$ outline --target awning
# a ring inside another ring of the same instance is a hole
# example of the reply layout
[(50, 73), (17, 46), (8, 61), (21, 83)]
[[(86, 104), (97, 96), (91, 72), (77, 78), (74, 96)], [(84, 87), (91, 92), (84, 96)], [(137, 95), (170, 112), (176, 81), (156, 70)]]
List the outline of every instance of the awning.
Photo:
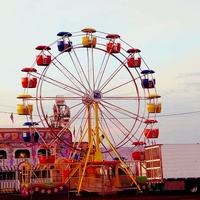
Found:
[[(3, 172), (16, 171), (21, 169), (17, 167), (19, 166), (11, 166), (5, 165), (7, 166), (3, 165), (5, 166), (0, 166), (0, 172)], [(31, 166), (30, 170), (38, 170), (53, 169), (54, 167), (54, 165), (48, 165), (50, 166), (42, 165), (38, 165), (40, 164)]]
[(13, 171), (17, 171), (17, 166), (13, 166), (3, 165), (5, 166), (0, 166), (0, 173), (1, 171), (4, 172)]
[(32, 166), (32, 170), (41, 170), (50, 169), (54, 169), (54, 165), (43, 165), (37, 164)]

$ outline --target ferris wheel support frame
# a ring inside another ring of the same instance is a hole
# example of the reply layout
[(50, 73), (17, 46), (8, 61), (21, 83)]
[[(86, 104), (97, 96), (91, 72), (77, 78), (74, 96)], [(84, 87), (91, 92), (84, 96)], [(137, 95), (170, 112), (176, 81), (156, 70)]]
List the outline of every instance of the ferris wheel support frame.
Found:
[(100, 149), (100, 145), (99, 132), (99, 123), (98, 108), (99, 110), (98, 106), (98, 102), (94, 102), (94, 106), (95, 120), (95, 130), (94, 135), (96, 136), (96, 140), (95, 143), (96, 141), (95, 148), (96, 148), (95, 155), (95, 159), (93, 160), (98, 161), (103, 161), (102, 151), (101, 153)]

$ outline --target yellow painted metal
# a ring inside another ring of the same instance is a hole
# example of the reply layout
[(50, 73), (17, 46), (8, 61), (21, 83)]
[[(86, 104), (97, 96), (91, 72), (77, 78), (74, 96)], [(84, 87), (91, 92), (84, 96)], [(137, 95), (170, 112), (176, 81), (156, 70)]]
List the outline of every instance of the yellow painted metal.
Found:
[(95, 139), (96, 137), (95, 146), (95, 151), (96, 149), (95, 153), (95, 157), (94, 160), (97, 161), (103, 161), (103, 158), (102, 154), (100, 150), (100, 145), (99, 130), (99, 123), (98, 108), (98, 102), (94, 102), (94, 106), (95, 118)]
[(121, 164), (120, 167), (131, 179), (138, 189), (139, 190), (141, 190), (139, 186), (136, 181), (136, 177), (130, 173), (130, 171), (127, 167), (125, 162), (121, 159), (121, 157), (115, 148), (112, 144), (107, 136), (102, 129), (100, 129), (102, 133), (104, 136), (104, 137), (107, 141), (110, 147), (113, 151), (114, 153), (117, 157)]
[[(86, 157), (83, 168), (81, 174), (80, 179), (78, 185), (78, 189), (77, 187), (78, 191), (78, 193), (79, 195), (82, 187), (83, 179), (85, 175), (87, 165), (90, 157), (90, 153), (92, 148), (92, 143), (90, 143), (88, 151)], [(93, 136), (94, 136), (93, 134), (91, 139), (93, 140)]]
[(92, 131), (91, 124), (91, 106), (89, 105), (87, 106), (88, 112), (88, 117), (87, 121), (88, 125), (88, 146), (89, 144), (89, 147), (92, 142), (91, 137), (92, 137), (92, 133), (91, 129)]

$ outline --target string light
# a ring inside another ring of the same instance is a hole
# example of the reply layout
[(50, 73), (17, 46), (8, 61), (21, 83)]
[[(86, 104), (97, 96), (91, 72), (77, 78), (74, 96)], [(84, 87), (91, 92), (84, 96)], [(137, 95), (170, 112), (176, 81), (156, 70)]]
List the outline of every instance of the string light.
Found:
[[(177, 116), (186, 115), (190, 115), (200, 113), (200, 110), (196, 110), (198, 111), (183, 112), (179, 113), (173, 113), (169, 114), (159, 115), (155, 116), (158, 118), (159, 117), (166, 117)], [(0, 111), (0, 113), (7, 114), (11, 115), (9, 114), (13, 113), (13, 115), (18, 115), (18, 113), (4, 111)], [(38, 115), (32, 115), (35, 116), (40, 116)]]

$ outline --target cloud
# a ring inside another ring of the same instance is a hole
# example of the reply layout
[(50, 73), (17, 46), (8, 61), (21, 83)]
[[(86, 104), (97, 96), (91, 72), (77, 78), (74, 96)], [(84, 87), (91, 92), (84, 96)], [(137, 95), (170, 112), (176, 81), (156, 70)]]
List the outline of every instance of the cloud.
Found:
[[(60, 0), (49, 2), (49, 0), (40, 1), (38, 0), (33, 1), (21, 0), (18, 1), (8, 0), (1, 2), (0, 24), (1, 38), (0, 37), (1, 48), (0, 63), (2, 72), (0, 74), (1, 103), (0, 106), (1, 110), (14, 111), (18, 102), (16, 96), (24, 91), (21, 86), (21, 77), (25, 75), (20, 71), (21, 68), (30, 66), (34, 63), (36, 52), (35, 47), (40, 44), (49, 44), (57, 39), (56, 34), (60, 31), (67, 31), (71, 32), (78, 31), (85, 27), (92, 27), (100, 31), (120, 34), (121, 38), (129, 44), (134, 47), (140, 48), (142, 56), (149, 67), (156, 71), (155, 75), (156, 81), (156, 88), (161, 97), (160, 101), (163, 103), (163, 114), (186, 112), (199, 110), (199, 93), (200, 89), (199, 78), (200, 72), (199, 67), (200, 63), (199, 59), (200, 43), (199, 37), (200, 33), (200, 26), (198, 22), (200, 15), (199, 9), (200, 1), (196, 0), (187, 1), (177, 0), (171, 0), (165, 1), (153, 0), (150, 2), (143, 0), (138, 1), (134, 0), (113, 0), (109, 1), (105, 0), (100, 1), (98, 0), (88, 1), (76, 0), (72, 1)], [(193, 141), (198, 138), (197, 134), (199, 124), (198, 119), (198, 115), (192, 115), (191, 120), (189, 116), (167, 118), (163, 117), (158, 124), (161, 130), (161, 135), (160, 142), (168, 141), (175, 142)], [(9, 115), (4, 117), (2, 113), (1, 120), (1, 125), (10, 125)], [(15, 125), (21, 126), (23, 120), (20, 115), (15, 118)], [(194, 133), (190, 139), (187, 133), (191, 131)], [(141, 68), (146, 68), (143, 64)]]

